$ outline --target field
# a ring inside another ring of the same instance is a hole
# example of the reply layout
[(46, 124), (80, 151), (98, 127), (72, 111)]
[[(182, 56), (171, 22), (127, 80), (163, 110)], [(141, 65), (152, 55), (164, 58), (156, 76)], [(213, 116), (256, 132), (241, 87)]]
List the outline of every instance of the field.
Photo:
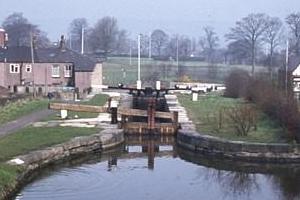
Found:
[[(212, 66), (205, 62), (195, 61), (183, 61), (179, 62), (179, 68), (175, 61), (159, 61), (147, 58), (141, 58), (141, 78), (143, 82), (152, 82), (158, 79), (165, 82), (176, 81), (181, 77), (185, 75), (196, 81), (213, 82), (222, 83), (232, 69), (239, 68), (244, 69), (250, 72), (252, 67), (248, 65), (234, 65), (216, 64)], [(104, 84), (116, 86), (119, 82), (128, 85), (135, 84), (137, 79), (137, 68), (138, 62), (137, 58), (132, 58), (130, 63), (130, 59), (127, 57), (110, 57), (103, 63), (103, 80)], [(256, 66), (256, 72), (267, 72), (267, 68), (262, 66)]]
[(15, 102), (9, 103), (8, 104), (4, 106), (0, 106), (0, 125), (5, 123), (16, 119), (23, 116), (31, 113), (38, 110), (45, 109), (47, 108), (48, 104), (49, 101), (46, 99), (21, 99)]
[[(210, 94), (212, 95), (200, 96), (198, 102), (192, 102), (190, 95), (179, 95), (178, 97), (181, 104), (187, 109), (189, 116), (193, 121), (196, 126), (198, 132), (202, 133), (216, 136), (232, 140), (256, 142), (274, 143), (287, 142), (282, 135), (284, 131), (273, 121), (259, 110), (255, 108), (255, 105), (247, 103), (240, 99), (227, 98), (214, 94)], [(242, 104), (246, 104), (253, 107), (253, 109), (256, 109), (257, 115), (257, 125), (256, 130), (252, 129), (247, 136), (239, 136), (236, 134), (231, 122), (224, 111), (225, 110)], [(220, 110), (222, 110), (222, 128), (218, 127), (220, 118)]]

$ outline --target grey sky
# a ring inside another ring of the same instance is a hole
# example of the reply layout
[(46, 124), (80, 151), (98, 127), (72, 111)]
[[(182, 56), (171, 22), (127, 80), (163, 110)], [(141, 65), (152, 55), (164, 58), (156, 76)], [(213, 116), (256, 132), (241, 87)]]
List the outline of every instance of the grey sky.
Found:
[(70, 22), (75, 18), (80, 17), (86, 17), (90, 25), (94, 24), (96, 20), (104, 16), (113, 16), (117, 18), (120, 27), (129, 31), (132, 37), (138, 33), (146, 33), (157, 28), (161, 28), (171, 35), (177, 33), (197, 37), (202, 34), (202, 27), (209, 25), (214, 27), (221, 38), (236, 21), (250, 13), (255, 12), (262, 12), (284, 19), (290, 12), (300, 11), (300, 0), (253, 0), (249, 1), (243, 0), (151, 0), (57, 0), (0, 0), (0, 23), (10, 14), (14, 12), (23, 12), (25, 17), (29, 19), (33, 24), (38, 24), (41, 29), (48, 33), (49, 38), (54, 41), (58, 39), (61, 34), (66, 34)]

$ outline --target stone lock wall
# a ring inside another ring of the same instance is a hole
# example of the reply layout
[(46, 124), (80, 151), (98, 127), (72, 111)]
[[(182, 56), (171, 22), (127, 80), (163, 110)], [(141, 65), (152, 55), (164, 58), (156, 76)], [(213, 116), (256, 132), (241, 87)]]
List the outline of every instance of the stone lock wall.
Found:
[(300, 163), (300, 145), (282, 144), (255, 143), (237, 141), (231, 141), (207, 135), (201, 135), (195, 131), (185, 130), (179, 130), (177, 137), (178, 144), (190, 150), (200, 152), (207, 154), (212, 154), (221, 156), (225, 158), (229, 158), (235, 160), (247, 161), (256, 162), (263, 162), (286, 163), (288, 162), (293, 163)]

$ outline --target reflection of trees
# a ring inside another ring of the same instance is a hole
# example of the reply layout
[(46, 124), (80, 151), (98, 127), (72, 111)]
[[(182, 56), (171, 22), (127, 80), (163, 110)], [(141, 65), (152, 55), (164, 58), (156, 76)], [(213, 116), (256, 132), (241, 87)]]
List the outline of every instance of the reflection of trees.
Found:
[(280, 199), (291, 200), (296, 200), (300, 199), (300, 171), (298, 170), (297, 172), (293, 171), (289, 173), (285, 174), (281, 174), (276, 176), (273, 176), (273, 182), (275, 188), (276, 186), (276, 190), (281, 191), (281, 195), (282, 195)]
[(237, 197), (243, 195), (249, 196), (252, 193), (256, 190), (259, 190), (259, 186), (256, 180), (256, 175), (254, 174), (240, 172), (228, 171), (224, 171), (212, 169), (207, 174), (207, 179), (215, 179), (215, 181), (219, 183), (221, 187), (225, 190), (224, 195), (225, 196), (229, 195), (229, 194)]

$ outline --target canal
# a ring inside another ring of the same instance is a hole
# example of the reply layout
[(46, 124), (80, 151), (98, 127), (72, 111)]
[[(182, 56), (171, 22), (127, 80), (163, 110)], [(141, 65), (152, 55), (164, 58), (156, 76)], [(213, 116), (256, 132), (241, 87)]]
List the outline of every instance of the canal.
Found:
[(145, 138), (132, 136), (127, 138), (124, 145), (109, 152), (90, 155), (51, 166), (44, 170), (17, 195), (14, 199), (23, 200), (82, 200), (111, 199), (118, 200), (124, 199), (139, 200), (170, 199), (174, 200), (191, 199), (204, 199), (208, 200), (225, 199), (262, 199), (267, 200), (300, 199), (300, 167), (291, 165), (286, 166), (280, 165), (261, 165), (235, 162), (212, 157), (208, 157), (187, 151), (177, 146), (173, 137), (165, 137)]

